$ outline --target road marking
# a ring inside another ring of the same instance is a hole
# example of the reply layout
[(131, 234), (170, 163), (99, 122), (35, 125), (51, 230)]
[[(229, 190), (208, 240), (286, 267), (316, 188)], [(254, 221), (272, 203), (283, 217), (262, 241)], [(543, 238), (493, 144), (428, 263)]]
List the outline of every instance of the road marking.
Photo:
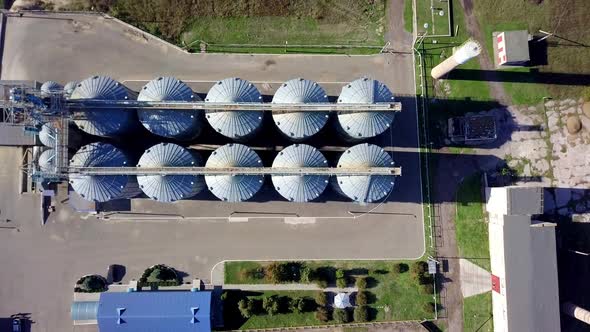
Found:
[(316, 222), (316, 218), (308, 217), (285, 217), (284, 220), (285, 224), (315, 224)]
[(248, 217), (228, 217), (228, 222), (233, 223), (242, 223), (250, 221)]

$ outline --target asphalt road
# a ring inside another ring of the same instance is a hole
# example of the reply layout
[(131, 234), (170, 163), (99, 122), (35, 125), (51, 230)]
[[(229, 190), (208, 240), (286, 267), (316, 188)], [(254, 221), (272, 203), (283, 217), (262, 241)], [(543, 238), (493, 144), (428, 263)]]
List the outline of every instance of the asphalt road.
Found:
[[(421, 190), (415, 108), (412, 98), (403, 97), (404, 111), (397, 117), (391, 132), (384, 135), (377, 143), (395, 147), (394, 158), (403, 169), (403, 176), (397, 179), (395, 191), (385, 204), (362, 206), (348, 202), (312, 203), (295, 207), (286, 202), (253, 202), (229, 207), (218, 201), (189, 201), (174, 205), (163, 205), (145, 200), (135, 200), (132, 205), (135, 211), (176, 213), (201, 219), (148, 221), (131, 218), (124, 221), (101, 221), (92, 216), (81, 216), (59, 206), (45, 227), (39, 224), (38, 197), (17, 194), (20, 157), (17, 149), (0, 149), (0, 220), (7, 218), (19, 229), (0, 228), (0, 317), (20, 312), (30, 312), (34, 331), (66, 331), (72, 329), (69, 313), (73, 284), (78, 277), (90, 273), (104, 273), (110, 263), (124, 264), (127, 268), (126, 280), (139, 277), (144, 268), (157, 263), (168, 264), (188, 274), (187, 279), (197, 277), (208, 280), (211, 268), (219, 261), (245, 259), (391, 259), (420, 257), (424, 251), (423, 211), (420, 202)], [(110, 75), (117, 80), (147, 80), (164, 75), (172, 75), (184, 80), (212, 81), (235, 75), (253, 81), (281, 82), (294, 77), (303, 77), (327, 84), (342, 84), (361, 76), (368, 76), (384, 81), (397, 95), (414, 95), (412, 54), (389, 54), (373, 56), (271, 55), (187, 55), (167, 45), (137, 36), (113, 21), (77, 15), (58, 15), (35, 17), (8, 17), (3, 54), (2, 79), (54, 80), (63, 83), (97, 74)], [(294, 209), (313, 216), (336, 217), (321, 219), (306, 225), (288, 225), (280, 218), (251, 218), (247, 223), (235, 223), (209, 218), (215, 211), (224, 217), (229, 211), (250, 213), (284, 211)], [(374, 208), (375, 213), (355, 219), (348, 218), (348, 211), (365, 212)]]

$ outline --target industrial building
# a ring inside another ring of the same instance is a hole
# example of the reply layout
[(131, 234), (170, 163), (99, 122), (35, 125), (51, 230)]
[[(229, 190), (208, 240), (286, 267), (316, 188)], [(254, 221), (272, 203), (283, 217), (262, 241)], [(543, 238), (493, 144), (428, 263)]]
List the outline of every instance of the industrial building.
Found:
[(492, 281), (493, 326), (495, 331), (509, 332), (542, 331), (552, 332), (560, 330), (559, 296), (557, 268), (555, 224), (535, 221), (533, 216), (543, 214), (543, 189), (526, 187), (486, 188), (486, 210), (489, 214), (489, 235)]
[(87, 325), (98, 324), (98, 332), (115, 332), (119, 331), (136, 332), (162, 331), (187, 332), (211, 332), (211, 291), (134, 291), (132, 292), (107, 292), (101, 293), (98, 301), (81, 301), (73, 302), (71, 308), (71, 318), (77, 325)]

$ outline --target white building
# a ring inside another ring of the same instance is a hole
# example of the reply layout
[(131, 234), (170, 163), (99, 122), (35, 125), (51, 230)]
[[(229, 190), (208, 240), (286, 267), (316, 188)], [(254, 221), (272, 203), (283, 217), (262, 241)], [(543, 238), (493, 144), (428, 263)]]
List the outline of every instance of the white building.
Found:
[(493, 315), (494, 331), (511, 331), (520, 332), (531, 331), (540, 332), (545, 331), (552, 332), (560, 330), (560, 321), (555, 233), (555, 224), (532, 221), (530, 216), (543, 213), (543, 188), (504, 187), (506, 188), (486, 188), (487, 203), (486, 209), (489, 214), (489, 235), (491, 262)]

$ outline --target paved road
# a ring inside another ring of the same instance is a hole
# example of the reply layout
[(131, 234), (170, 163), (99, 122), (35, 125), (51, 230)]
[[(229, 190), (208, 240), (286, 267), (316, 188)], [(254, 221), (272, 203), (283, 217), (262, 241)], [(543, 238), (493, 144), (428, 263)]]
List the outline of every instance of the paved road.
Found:
[[(414, 152), (396, 153), (395, 159), (404, 169), (404, 175), (396, 183), (397, 189), (387, 203), (379, 206), (375, 214), (356, 219), (329, 219), (306, 225), (287, 225), (280, 219), (252, 219), (246, 223), (231, 223), (209, 219), (186, 221), (149, 222), (145, 221), (103, 222), (92, 217), (76, 215), (66, 208), (59, 207), (46, 226), (39, 226), (37, 209), (39, 197), (17, 195), (19, 154), (16, 149), (0, 149), (0, 218), (11, 218), (19, 229), (0, 229), (1, 252), (0, 257), (0, 317), (19, 312), (31, 312), (35, 331), (66, 331), (72, 329), (69, 313), (72, 285), (78, 276), (89, 273), (102, 273), (110, 263), (124, 264), (127, 268), (126, 279), (137, 278), (145, 267), (158, 263), (169, 264), (188, 274), (187, 278), (198, 277), (208, 280), (211, 267), (225, 259), (360, 259), (413, 258), (422, 255), (424, 247), (418, 154)], [(161, 75), (174, 75), (185, 80), (203, 80), (210, 81), (237, 75), (255, 81), (281, 81), (300, 76), (321, 82), (346, 82), (360, 76), (368, 75), (386, 82), (396, 94), (414, 95), (414, 83), (411, 54), (392, 54), (372, 56), (230, 55), (187, 55), (169, 46), (133, 35), (114, 22), (97, 17), (62, 15), (31, 17), (8, 17), (2, 67), (2, 79), (35, 79), (41, 81), (52, 79), (63, 83), (100, 73), (110, 75), (119, 80), (145, 80)], [(416, 116), (413, 100), (407, 97), (404, 101), (404, 112), (398, 116), (391, 135), (385, 135), (386, 144), (391, 138), (396, 146), (413, 149), (417, 146)], [(192, 216), (203, 216), (223, 208), (224, 203), (212, 200), (184, 202), (174, 208), (139, 199), (133, 203), (137, 210), (165, 211), (171, 209)], [(297, 208), (325, 213), (350, 210), (367, 211), (375, 206), (359, 206), (344, 201), (329, 205), (316, 203)], [(255, 202), (234, 206), (232, 210), (247, 212), (285, 209), (289, 203)]]

